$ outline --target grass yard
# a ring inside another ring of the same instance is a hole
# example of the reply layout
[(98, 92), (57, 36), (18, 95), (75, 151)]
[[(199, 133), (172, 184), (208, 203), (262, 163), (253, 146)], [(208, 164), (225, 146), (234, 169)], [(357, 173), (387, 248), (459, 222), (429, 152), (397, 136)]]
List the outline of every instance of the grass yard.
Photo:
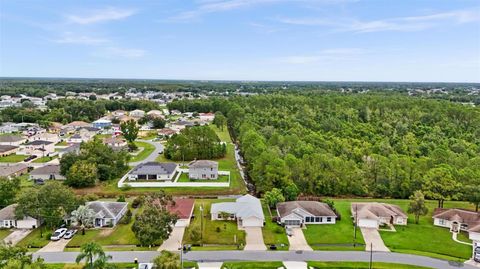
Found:
[[(354, 228), (350, 211), (350, 202), (345, 200), (335, 200), (335, 207), (341, 215), (341, 220), (336, 222), (336, 224), (327, 224), (307, 225), (307, 229), (303, 230), (306, 239), (310, 246), (315, 250), (363, 250), (366, 248), (362, 245), (353, 247), (354, 237)], [(364, 244), (364, 240), (360, 231), (358, 228), (356, 243)]]
[[(20, 246), (30, 248), (41, 248), (48, 244), (50, 241), (49, 239), (51, 235), (52, 231), (48, 230), (43, 227), (41, 227), (34, 230), (22, 240), (18, 243), (17, 242), (17, 246)], [(43, 229), (43, 238), (41, 235), (41, 229)]]
[(229, 134), (227, 126), (224, 126), (223, 130), (220, 130), (216, 125), (212, 124), (209, 124), (210, 128), (214, 130), (219, 138), (220, 138), (220, 140), (224, 142), (231, 143), (232, 141)]
[(157, 138), (158, 136), (156, 131), (151, 131), (146, 134), (138, 137), (144, 140), (151, 140)]
[(257, 261), (253, 262), (247, 261), (245, 262), (225, 262), (223, 263), (221, 268), (224, 269), (270, 269), (285, 268), (285, 267), (281, 261), (271, 261), (267, 262)]
[(186, 173), (182, 173), (179, 178), (177, 182), (227, 182), (229, 181), (229, 177), (224, 175), (220, 175), (217, 180), (213, 179), (197, 179), (193, 180), (189, 179), (188, 174)]
[(11, 155), (3, 156), (5, 157), (0, 157), (0, 163), (4, 162), (5, 163), (15, 163), (23, 161), (23, 160), (29, 156), (25, 155), (9, 154)]
[(155, 147), (147, 142), (135, 141), (134, 144), (138, 146), (136, 147), (142, 147), (143, 149), (141, 152), (136, 155), (132, 155), (130, 162), (135, 162), (144, 160), (146, 158), (154, 151)]
[[(46, 266), (45, 269), (82, 269), (84, 268), (84, 264), (79, 264), (71, 263), (73, 264), (53, 263), (46, 263), (45, 266)], [(117, 269), (137, 268), (138, 264), (132, 263), (113, 263)]]
[[(342, 269), (369, 269), (369, 262), (324, 262), (312, 261), (308, 263), (309, 267), (314, 268), (321, 268)], [(404, 264), (375, 262), (371, 265), (373, 269), (394, 269), (392, 268), (399, 269), (430, 269), (432, 268)]]
[[(212, 203), (234, 201), (232, 200), (227, 200), (200, 199), (195, 201), (195, 206), (194, 213), (195, 217), (186, 229), (183, 240), (183, 244), (197, 244), (202, 243), (191, 240), (190, 236), (190, 230), (195, 227), (201, 227), (201, 217), (200, 206), (204, 207), (203, 218), (203, 245), (212, 245), (219, 248), (215, 250), (223, 249), (224, 246), (231, 249), (233, 247), (238, 244), (245, 244), (245, 231), (238, 230), (236, 221), (212, 221), (210, 215), (210, 208)], [(237, 242), (233, 241), (236, 235)], [(203, 248), (199, 246), (199, 250)]]
[(43, 157), (41, 157), (34, 160), (33, 163), (45, 163), (50, 161), (56, 158), (53, 157), (45, 156)]
[[(275, 244), (278, 250), (288, 250), (289, 246), (289, 242), (286, 233), (285, 228), (272, 221), (267, 206), (262, 202), (262, 206), (265, 217), (265, 225), (262, 229), (264, 242), (267, 246), (267, 250), (270, 245)], [(280, 247), (283, 243), (284, 247)]]
[(12, 231), (8, 229), (0, 229), (0, 241), (2, 240), (9, 235)]
[(60, 142), (59, 141), (56, 145), (55, 143), (55, 146), (68, 146), (68, 144), (65, 140)]

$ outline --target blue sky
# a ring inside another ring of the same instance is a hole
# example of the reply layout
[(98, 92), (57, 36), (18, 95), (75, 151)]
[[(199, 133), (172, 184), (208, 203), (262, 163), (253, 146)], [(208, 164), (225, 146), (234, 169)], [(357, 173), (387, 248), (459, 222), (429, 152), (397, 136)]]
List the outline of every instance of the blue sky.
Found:
[(223, 80), (300, 80), (323, 81), (439, 81), (480, 82), (480, 2), (476, 0), (237, 0), (166, 0), (132, 1), (0, 0), (0, 76), (128, 78)]

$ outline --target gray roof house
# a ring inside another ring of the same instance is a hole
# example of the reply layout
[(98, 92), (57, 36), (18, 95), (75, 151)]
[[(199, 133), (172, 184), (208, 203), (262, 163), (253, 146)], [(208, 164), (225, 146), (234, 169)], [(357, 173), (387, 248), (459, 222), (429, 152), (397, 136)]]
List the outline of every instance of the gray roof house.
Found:
[(28, 167), (26, 164), (22, 163), (18, 163), (16, 164), (6, 165), (4, 166), (0, 166), (0, 177), (5, 177), (9, 178), (18, 176), (28, 173)]
[(16, 204), (12, 204), (0, 210), (0, 228), (7, 228), (30, 229), (34, 229), (38, 227), (39, 227), (40, 222), (38, 220), (28, 216), (26, 216), (22, 219), (17, 219), (15, 215)]
[(60, 165), (56, 164), (50, 164), (42, 167), (37, 168), (31, 171), (30, 174), (29, 178), (32, 180), (38, 179), (47, 180), (65, 180), (64, 176), (60, 174)]
[(18, 146), (23, 143), (26, 142), (26, 138), (16, 135), (4, 135), (0, 136), (0, 145), (7, 145), (14, 146)]
[(98, 201), (86, 202), (86, 207), (93, 210), (95, 214), (94, 227), (98, 227), (115, 226), (125, 214), (128, 208), (128, 202), (120, 202)]
[(391, 204), (374, 202), (359, 202), (351, 204), (351, 212), (355, 222), (356, 222), (359, 227), (370, 228), (378, 228), (382, 225), (407, 225), (407, 221), (408, 217), (399, 206)]
[(295, 226), (299, 227), (308, 224), (335, 224), (337, 216), (333, 210), (325, 203), (320, 202), (316, 201), (291, 201), (287, 202), (277, 203), (277, 211), (280, 218), (280, 222), (288, 226)]
[(188, 165), (189, 169), (188, 174), (189, 172), (189, 178), (192, 179), (210, 179), (214, 180), (218, 179), (218, 162), (206, 160), (195, 160), (197, 161), (193, 161)]
[(164, 162), (166, 163), (156, 162), (145, 162), (147, 163), (142, 163), (138, 165), (129, 172), (128, 177), (129, 180), (155, 180), (172, 181), (175, 174), (176, 174), (178, 166), (176, 163)]
[(231, 214), (228, 219), (233, 219), (237, 220), (239, 227), (263, 227), (265, 218), (263, 212), (260, 200), (257, 198), (249, 194), (247, 194), (239, 198), (237, 198), (235, 202), (227, 202), (215, 203), (211, 205), (211, 209), (210, 211), (212, 220), (223, 220), (223, 213)]

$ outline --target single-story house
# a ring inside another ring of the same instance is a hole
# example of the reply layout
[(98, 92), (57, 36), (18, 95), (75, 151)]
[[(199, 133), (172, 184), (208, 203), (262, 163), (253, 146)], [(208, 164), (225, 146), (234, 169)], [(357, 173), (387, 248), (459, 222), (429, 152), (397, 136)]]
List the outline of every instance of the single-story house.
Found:
[(214, 180), (218, 179), (218, 162), (207, 160), (195, 160), (197, 161), (193, 161), (188, 165), (189, 169), (189, 178), (192, 179), (210, 179)]
[(257, 198), (249, 194), (244, 195), (243, 197), (237, 198), (235, 202), (230, 202), (212, 203), (210, 212), (212, 220), (224, 220), (223, 216), (226, 212), (230, 216), (226, 219), (237, 220), (237, 221), (239, 227), (263, 227), (265, 218), (263, 212), (260, 200)]
[(161, 163), (163, 162), (145, 162), (147, 163), (142, 163), (138, 165), (133, 169), (129, 172), (128, 177), (129, 180), (155, 180), (172, 181), (174, 176), (176, 173), (178, 166), (176, 163), (167, 162)]
[(22, 163), (18, 163), (14, 164), (4, 166), (0, 166), (0, 177), (4, 177), (9, 178), (15, 177), (28, 173), (28, 167), (26, 164)]
[(434, 212), (432, 217), (434, 220), (434, 225), (437, 226), (449, 228), (453, 232), (466, 231), (480, 224), (480, 212), (477, 212), (464, 209), (453, 208), (451, 209), (437, 208)]
[(374, 202), (360, 202), (356, 203), (351, 203), (351, 210), (352, 216), (358, 227), (371, 228), (378, 228), (382, 225), (407, 225), (407, 221), (408, 217), (399, 206), (390, 204)]
[(194, 122), (186, 121), (175, 121), (177, 122), (173, 122), (170, 127), (172, 129), (178, 131), (185, 129), (186, 127), (190, 127), (195, 126), (195, 124)]
[(43, 180), (65, 180), (64, 176), (60, 174), (60, 165), (56, 164), (49, 164), (42, 167), (37, 168), (31, 171), (29, 177), (30, 180), (42, 179)]
[(138, 109), (134, 110), (129, 112), (129, 116), (135, 118), (143, 118), (145, 115), (145, 111)]
[(333, 210), (325, 203), (320, 202), (316, 201), (288, 201), (288, 202), (277, 203), (277, 213), (280, 218), (281, 223), (287, 226), (292, 226), (301, 227), (307, 224), (335, 224), (337, 216)]
[(92, 125), (88, 123), (83, 121), (74, 121), (72, 122), (67, 124), (63, 126), (62, 131), (66, 133), (70, 133), (73, 132), (78, 129), (82, 127), (87, 127)]
[(127, 145), (127, 143), (125, 139), (122, 139), (118, 137), (107, 137), (109, 138), (105, 138), (103, 141), (104, 144), (107, 145), (113, 149), (118, 150), (125, 148)]
[(17, 152), (19, 148), (18, 146), (8, 145), (1, 145), (0, 143), (0, 156), (2, 157), (7, 156), (13, 154)]
[(163, 113), (161, 111), (157, 110), (151, 110), (146, 113), (148, 117), (149, 116), (155, 118), (161, 118), (163, 119), (164, 117)]
[(173, 200), (173, 203), (169, 203), (167, 206), (167, 210), (172, 214), (176, 214), (178, 218), (177, 221), (175, 225), (177, 227), (187, 227), (190, 223), (190, 221), (192, 217), (194, 209), (194, 199), (186, 199), (178, 198)]
[(199, 117), (201, 121), (213, 121), (215, 117), (215, 114), (213, 113), (199, 113)]
[(100, 227), (115, 226), (125, 214), (128, 208), (128, 202), (121, 202), (99, 201), (86, 202), (86, 207), (93, 210), (95, 214), (94, 227)]
[(123, 110), (116, 110), (114, 111), (110, 114), (114, 117), (119, 117), (127, 114), (127, 112)]
[(95, 135), (95, 133), (85, 131), (83, 132), (79, 132), (74, 134), (68, 138), (66, 140), (67, 143), (71, 143), (73, 144), (78, 143), (87, 142), (92, 139)]
[(16, 135), (4, 135), (0, 136), (0, 145), (19, 146), (24, 143), (26, 142), (26, 138)]
[(71, 145), (64, 148), (59, 151), (59, 155), (60, 159), (64, 155), (68, 153), (74, 153), (78, 154), (80, 151), (80, 144), (78, 143), (74, 143), (76, 144), (71, 144)]
[(27, 216), (26, 216), (22, 219), (17, 219), (15, 214), (16, 204), (12, 204), (2, 209), (0, 209), (0, 228), (6, 228), (29, 229), (34, 229), (40, 226), (40, 221), (34, 218)]
[(56, 134), (52, 133), (48, 133), (46, 132), (44, 133), (40, 133), (29, 137), (28, 140), (30, 142), (39, 140), (43, 141), (47, 141), (55, 143), (57, 143), (60, 141), (60, 137)]
[(159, 130), (158, 131), (158, 135), (164, 138), (168, 138), (177, 133), (178, 132), (174, 130), (169, 128), (164, 128)]
[(92, 127), (102, 129), (110, 127), (112, 124), (111, 120), (100, 118), (102, 119), (95, 120), (97, 121), (92, 122)]
[(472, 240), (473, 253), (472, 257), (473, 257), (475, 261), (480, 262), (480, 224), (469, 229), (469, 239)]
[(51, 122), (50, 126), (48, 128), (48, 132), (52, 133), (56, 133), (58, 134), (62, 129), (64, 125), (58, 122)]
[(19, 151), (17, 151), (17, 154), (26, 155), (49, 156), (48, 155), (55, 152), (55, 148), (54, 143), (50, 141), (40, 140), (35, 140), (22, 145), (20, 147)]

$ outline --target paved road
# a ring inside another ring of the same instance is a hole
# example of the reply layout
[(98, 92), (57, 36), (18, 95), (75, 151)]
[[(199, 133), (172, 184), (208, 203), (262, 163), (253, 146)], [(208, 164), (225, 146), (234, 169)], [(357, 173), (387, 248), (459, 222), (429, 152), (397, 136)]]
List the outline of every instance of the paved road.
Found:
[[(362, 251), (297, 251), (192, 251), (184, 254), (184, 259), (189, 260), (203, 262), (242, 261), (344, 261), (358, 261), (369, 262), (370, 253)], [(406, 254), (387, 252), (373, 252), (373, 260), (376, 262), (383, 262), (402, 263), (441, 269), (457, 269), (460, 267), (463, 269), (479, 269), (471, 265), (454, 263), (428, 257)], [(156, 251), (125, 251), (123, 252), (118, 251), (114, 252), (106, 252), (113, 257), (113, 262), (131, 262), (136, 258), (141, 262), (149, 262), (160, 253)], [(47, 253), (33, 253), (34, 258), (41, 257), (48, 263), (73, 263), (79, 252), (49, 252)]]
[(153, 152), (146, 158), (144, 160), (136, 162), (130, 162), (129, 165), (134, 166), (135, 166), (141, 163), (150, 162), (154, 162), (160, 153), (163, 152), (164, 148), (164, 146), (159, 142), (155, 142), (148, 140), (138, 140), (136, 141), (145, 142), (154, 146), (155, 148)]

